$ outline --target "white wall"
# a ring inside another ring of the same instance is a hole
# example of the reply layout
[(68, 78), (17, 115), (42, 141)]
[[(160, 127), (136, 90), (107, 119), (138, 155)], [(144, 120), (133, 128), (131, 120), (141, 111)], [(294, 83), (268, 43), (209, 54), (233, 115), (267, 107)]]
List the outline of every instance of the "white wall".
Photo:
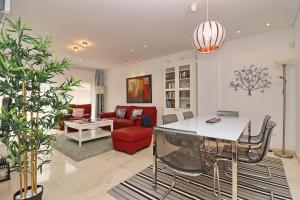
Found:
[(140, 104), (128, 104), (131, 105), (152, 106), (156, 106), (158, 114), (158, 124), (161, 124), (161, 116), (163, 113), (163, 79), (164, 67), (170, 64), (179, 62), (185, 59), (195, 59), (195, 55), (194, 51), (188, 51), (180, 53), (158, 58), (135, 64), (119, 66), (118, 68), (109, 69), (105, 73), (106, 78), (105, 83), (107, 86), (107, 93), (105, 96), (105, 111), (113, 111), (116, 105), (128, 105), (126, 102), (126, 79), (132, 77), (145, 75), (152, 74), (152, 103)]
[(81, 80), (82, 84), (82, 86), (78, 88), (74, 88), (74, 90), (69, 94), (74, 97), (72, 101), (72, 103), (77, 104), (86, 104), (91, 103), (92, 105), (92, 117), (96, 116), (95, 115), (95, 71), (93, 70), (82, 69), (73, 67), (69, 70), (64, 71), (65, 75), (66, 76), (63, 76), (59, 75), (55, 77), (55, 79), (58, 83), (62, 83), (66, 78), (70, 78), (72, 76), (77, 80)]
[(296, 50), (295, 52), (297, 64), (297, 71), (296, 75), (297, 79), (296, 88), (297, 92), (295, 93), (297, 94), (296, 101), (296, 110), (297, 114), (296, 119), (297, 124), (296, 129), (296, 141), (295, 139), (296, 152), (298, 156), (299, 159), (300, 157), (300, 122), (300, 99), (300, 14), (298, 14), (297, 20), (295, 26), (295, 44)]
[[(265, 114), (270, 114), (272, 118), (277, 124), (274, 137), (272, 139), (272, 147), (281, 147), (282, 135), (282, 81), (277, 77), (282, 74), (281, 67), (273, 63), (278, 60), (283, 60), (294, 56), (294, 49), (289, 48), (289, 43), (293, 41), (294, 35), (293, 29), (286, 30), (276, 31), (226, 42), (221, 51), (208, 57), (205, 55), (198, 55), (198, 78), (200, 78), (198, 87), (201, 88), (201, 84), (205, 84), (207, 88), (203, 91), (199, 91), (199, 113), (215, 113), (216, 109), (233, 110), (239, 111), (241, 116), (246, 116), (251, 118), (253, 131), (258, 133), (262, 121)], [(269, 68), (270, 75), (272, 76), (272, 82), (271, 89), (261, 93), (257, 91), (253, 92), (252, 96), (248, 96), (246, 91), (237, 91), (229, 87), (229, 83), (234, 79), (234, 70), (240, 69), (243, 66), (247, 66), (252, 64)], [(290, 67), (287, 72), (288, 76), (287, 131), (287, 145), (289, 149), (294, 149), (295, 142), (295, 67)], [(202, 98), (207, 95), (211, 98), (217, 99), (217, 106), (215, 100), (211, 101)], [(217, 88), (217, 95), (210, 90)], [(202, 77), (200, 73), (206, 73), (206, 79), (203, 74)]]
[(217, 90), (218, 86), (217, 60), (216, 58), (217, 54), (213, 54), (209, 55), (201, 56), (198, 55), (197, 71), (198, 75), (197, 77), (198, 89), (198, 115), (200, 116), (211, 115), (215, 113), (218, 107), (218, 93), (217, 95), (218, 88)]

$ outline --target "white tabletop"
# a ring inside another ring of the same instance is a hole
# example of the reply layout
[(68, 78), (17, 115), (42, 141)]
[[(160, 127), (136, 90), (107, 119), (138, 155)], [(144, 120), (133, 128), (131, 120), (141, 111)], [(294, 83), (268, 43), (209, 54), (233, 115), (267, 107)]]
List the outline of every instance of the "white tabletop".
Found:
[(208, 123), (205, 121), (213, 117), (195, 117), (193, 118), (176, 122), (164, 125), (159, 126), (159, 127), (179, 130), (186, 131), (190, 131), (195, 132), (200, 136), (208, 137), (212, 138), (221, 139), (232, 141), (238, 141), (243, 132), (248, 125), (250, 121), (249, 119), (240, 117), (221, 117), (221, 121), (212, 124)]

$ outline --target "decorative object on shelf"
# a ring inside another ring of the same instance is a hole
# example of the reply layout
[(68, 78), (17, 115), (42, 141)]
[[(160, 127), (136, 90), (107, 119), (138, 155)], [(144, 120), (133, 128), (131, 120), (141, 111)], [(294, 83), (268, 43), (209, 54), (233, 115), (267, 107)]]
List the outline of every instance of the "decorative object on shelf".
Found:
[[(53, 58), (53, 53), (50, 49), (51, 45), (51, 41), (49, 37), (35, 36), (30, 27), (22, 23), (21, 18), (15, 21), (7, 20), (1, 33), (0, 42), (1, 46), (0, 53), (0, 72), (1, 76), (0, 81), (0, 96), (12, 98), (12, 104), (8, 110), (0, 112), (0, 120), (6, 119), (6, 126), (11, 128), (2, 130), (1, 141), (8, 149), (6, 157), (6, 161), (12, 166), (17, 166), (17, 171), (19, 179), (19, 184), (18, 191), (14, 194), (13, 199), (32, 200), (41, 200), (43, 193), (43, 186), (38, 185), (38, 172), (43, 172), (43, 166), (51, 162), (51, 151), (50, 142), (55, 140), (55, 136), (49, 131), (57, 126), (59, 121), (65, 114), (73, 97), (68, 94), (75, 87), (80, 86), (80, 82), (71, 77), (60, 84), (53, 84), (52, 76), (59, 75), (64, 76), (64, 71), (69, 69), (70, 63), (67, 59), (59, 60)], [(51, 85), (51, 87), (42, 87), (45, 85)]]
[(144, 76), (135, 77), (131, 78), (127, 78), (127, 85), (126, 83), (127, 89), (127, 103), (152, 103), (152, 86), (151, 75), (146, 75)]
[(263, 93), (265, 89), (270, 88), (271, 83), (270, 81), (271, 77), (270, 77), (268, 72), (268, 68), (256, 66), (252, 64), (253, 65), (243, 67), (243, 69), (241, 70), (236, 70), (234, 71), (235, 75), (235, 80), (230, 83), (230, 87), (233, 87), (237, 92), (239, 88), (240, 89), (248, 91), (248, 96), (252, 95), (252, 91), (255, 90), (259, 90)]
[(205, 54), (217, 51), (223, 44), (225, 40), (225, 30), (219, 22), (215, 21), (209, 21), (208, 14), (208, 0), (207, 1), (206, 5), (207, 11), (206, 22), (203, 23), (198, 26), (195, 30), (192, 37), (192, 42), (195, 49), (200, 53)]
[(283, 119), (282, 117), (283, 122), (283, 126), (282, 141), (282, 149), (277, 151), (274, 151), (274, 154), (277, 156), (285, 158), (293, 158), (293, 152), (287, 151), (285, 147), (286, 135), (286, 101), (287, 91), (286, 86), (287, 88), (287, 82), (286, 69), (288, 65), (291, 66), (294, 61), (293, 59), (288, 59), (288, 60), (278, 63), (282, 68), (283, 74), (278, 78), (282, 79), (283, 83), (283, 91), (282, 89), (283, 97)]
[(10, 168), (9, 164), (4, 157), (1, 156), (0, 161), (0, 182), (1, 182), (5, 181), (10, 180)]
[(179, 79), (185, 79), (190, 78), (190, 70), (188, 69), (189, 70), (180, 71), (179, 74)]
[(174, 89), (175, 87), (175, 82), (174, 81), (172, 82), (168, 82), (167, 85), (166, 89)]

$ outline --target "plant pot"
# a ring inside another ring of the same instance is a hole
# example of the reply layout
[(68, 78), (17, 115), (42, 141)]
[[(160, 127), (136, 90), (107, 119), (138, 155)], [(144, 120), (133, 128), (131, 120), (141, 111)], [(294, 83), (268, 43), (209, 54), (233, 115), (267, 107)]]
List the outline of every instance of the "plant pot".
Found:
[[(26, 200), (42, 200), (43, 190), (43, 186), (41, 185), (37, 185), (37, 189), (38, 193), (34, 196), (27, 198), (23, 199)], [(16, 200), (21, 200), (18, 198), (20, 194), (20, 191), (18, 191), (14, 194), (13, 199)], [(31, 186), (28, 186), (27, 189), (29, 191), (31, 191)], [(24, 193), (24, 188), (22, 190)]]

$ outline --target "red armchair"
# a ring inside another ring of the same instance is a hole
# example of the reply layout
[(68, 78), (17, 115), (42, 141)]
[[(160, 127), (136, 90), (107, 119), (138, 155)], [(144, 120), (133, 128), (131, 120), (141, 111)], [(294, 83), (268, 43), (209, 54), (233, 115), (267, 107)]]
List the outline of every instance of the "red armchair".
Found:
[[(70, 104), (70, 109), (68, 110), (68, 114), (66, 115), (64, 119), (61, 120), (60, 125), (60, 130), (64, 130), (64, 121), (69, 120), (73, 120), (86, 118), (87, 119), (91, 118), (91, 104)], [(84, 110), (84, 115), (82, 117), (78, 118), (74, 118), (72, 115), (72, 108), (83, 108)], [(73, 131), (77, 129), (71, 129), (70, 127), (70, 131)]]
[[(132, 106), (116, 106), (114, 112), (104, 112), (99, 114), (99, 117), (102, 118), (108, 118), (114, 120), (114, 128), (115, 130), (127, 127), (134, 126), (141, 126), (142, 124), (142, 116), (145, 115), (149, 116), (151, 121), (151, 127), (156, 126), (157, 122), (157, 111), (155, 106), (150, 107)], [(142, 115), (135, 118), (134, 120), (130, 119), (132, 114), (133, 109), (141, 109), (143, 110)], [(116, 117), (116, 113), (119, 108), (124, 109), (126, 109), (126, 112), (124, 118), (118, 118)]]

